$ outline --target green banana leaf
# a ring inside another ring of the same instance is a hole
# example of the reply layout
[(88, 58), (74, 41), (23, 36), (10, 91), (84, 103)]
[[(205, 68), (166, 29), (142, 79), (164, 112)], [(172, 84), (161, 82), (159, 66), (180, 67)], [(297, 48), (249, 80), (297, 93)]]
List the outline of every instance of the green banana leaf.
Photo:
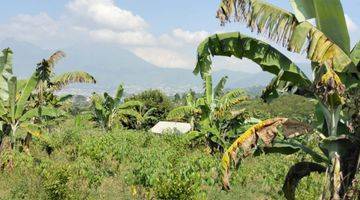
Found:
[(349, 54), (350, 50), (350, 40), (343, 9), (340, 0), (290, 0), (292, 6), (294, 10), (294, 13), (298, 21), (301, 22), (306, 21), (304, 20), (315, 18), (316, 20), (317, 28), (321, 31), (342, 49), (345, 53)]
[(311, 85), (311, 81), (307, 77), (295, 63), (273, 47), (266, 43), (261, 41), (241, 34), (236, 32), (228, 33), (216, 34), (204, 40), (198, 47), (198, 59), (197, 64), (194, 70), (194, 74), (201, 74), (202, 78), (204, 78), (211, 72), (212, 56), (234, 56), (241, 59), (243, 58), (247, 58), (258, 64), (263, 70), (271, 73), (277, 76), (280, 72), (283, 73), (280, 80), (290, 81), (297, 85), (306, 87)]
[(11, 77), (13, 72), (12, 71), (12, 62), (13, 52), (8, 48), (6, 49), (4, 49), (0, 54), (0, 99), (4, 101), (5, 101), (9, 98), (8, 89), (8, 81)]
[(33, 92), (37, 85), (39, 80), (38, 78), (38, 74), (36, 71), (30, 78), (27, 83), (25, 87), (21, 92), (21, 95), (17, 103), (16, 108), (15, 118), (17, 119), (20, 118), (24, 111), (25, 107), (26, 104), (32, 92)]

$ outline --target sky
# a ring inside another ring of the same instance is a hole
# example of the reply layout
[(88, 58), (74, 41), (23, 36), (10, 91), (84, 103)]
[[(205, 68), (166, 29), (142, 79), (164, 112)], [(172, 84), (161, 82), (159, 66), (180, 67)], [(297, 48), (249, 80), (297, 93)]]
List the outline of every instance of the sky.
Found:
[[(83, 43), (112, 43), (133, 53), (137, 56), (159, 67), (178, 68), (194, 68), (196, 56), (196, 47), (204, 38), (216, 32), (237, 31), (260, 38), (262, 38), (251, 33), (244, 25), (235, 22), (222, 28), (215, 16), (220, 0), (108, 0), (13, 0), (2, 2), (0, 16), (0, 41), (9, 38), (30, 43), (45, 49), (59, 49)], [(349, 31), (353, 44), (360, 39), (360, 0), (343, 0), (342, 2), (346, 16)], [(233, 59), (217, 59), (215, 65), (220, 69), (242, 70), (248, 72), (256, 72), (260, 70), (249, 60), (240, 61)], [(270, 2), (283, 8), (292, 10), (288, 1), (281, 1), (271, 0)], [(290, 53), (285, 53), (297, 62), (305, 62), (304, 55), (298, 55)], [(282, 48), (274, 44), (274, 46), (285, 52)]]

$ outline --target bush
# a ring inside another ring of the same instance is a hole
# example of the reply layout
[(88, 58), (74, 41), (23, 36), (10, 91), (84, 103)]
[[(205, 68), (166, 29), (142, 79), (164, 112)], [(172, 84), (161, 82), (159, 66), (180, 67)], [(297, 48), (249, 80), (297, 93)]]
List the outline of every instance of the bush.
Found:
[[(144, 103), (145, 107), (145, 113), (148, 109), (155, 108), (156, 108), (156, 110), (153, 115), (157, 117), (159, 121), (160, 120), (164, 120), (167, 116), (168, 112), (172, 110), (174, 106), (172, 101), (171, 101), (169, 97), (159, 90), (147, 90), (145, 91), (140, 93), (132, 96), (126, 99), (125, 100), (125, 101), (134, 100), (140, 101)], [(146, 128), (150, 128), (158, 122), (153, 120), (148, 122), (148, 123), (143, 125), (145, 129)]]

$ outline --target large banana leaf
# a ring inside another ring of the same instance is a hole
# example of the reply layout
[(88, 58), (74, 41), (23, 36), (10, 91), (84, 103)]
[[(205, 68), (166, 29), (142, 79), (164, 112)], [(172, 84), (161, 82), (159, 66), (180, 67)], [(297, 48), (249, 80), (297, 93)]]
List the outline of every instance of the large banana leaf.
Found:
[(175, 108), (168, 113), (167, 118), (168, 120), (181, 119), (187, 115), (193, 115), (200, 112), (200, 109), (196, 108), (192, 106), (182, 106)]
[(299, 22), (296, 18), (294, 14), (285, 10), (260, 0), (222, 0), (217, 16), (223, 24), (230, 21), (234, 15), (236, 20), (245, 22), (251, 30), (263, 34), (286, 47), (291, 51), (299, 53), (303, 50), (306, 50), (308, 59), (318, 64), (333, 63), (334, 70), (338, 72), (357, 72), (357, 70), (346, 52), (329, 37), (307, 21)]
[(7, 113), (7, 112), (4, 105), (2, 100), (0, 100), (0, 116), (1, 116)]
[(30, 96), (32, 92), (33, 92), (37, 85), (39, 80), (38, 78), (38, 74), (36, 71), (30, 78), (27, 83), (25, 87), (21, 92), (21, 95), (16, 105), (16, 109), (15, 118), (18, 119), (23, 114), (25, 107), (26, 103), (27, 103)]
[(204, 86), (205, 88), (205, 94), (206, 100), (208, 105), (211, 105), (214, 98), (213, 93), (212, 81), (212, 77), (209, 73), (209, 75), (206, 75), (205, 80), (205, 84), (204, 82), (205, 86)]
[(37, 124), (27, 123), (25, 122), (20, 124), (20, 128), (24, 129), (25, 131), (29, 133), (33, 136), (44, 140), (42, 132), (40, 126), (36, 125)]
[(6, 49), (4, 49), (0, 54), (0, 98), (1, 100), (6, 101), (7, 100), (9, 96), (8, 91), (8, 80), (11, 78), (12, 74), (12, 60), (13, 52), (8, 48)]
[(245, 57), (257, 63), (263, 70), (278, 76), (281, 71), (283, 73), (280, 80), (291, 81), (296, 85), (308, 87), (311, 83), (310, 81), (306, 76), (292, 61), (280, 52), (268, 44), (259, 40), (235, 32), (231, 33), (216, 34), (204, 40), (198, 47), (198, 59), (196, 67), (194, 70), (194, 74), (200, 73), (203, 78), (209, 74), (210, 74), (212, 62), (211, 56), (234, 56), (241, 59)]
[(120, 99), (121, 99), (124, 93), (124, 88), (122, 84), (120, 84), (117, 88), (115, 94), (114, 101), (118, 103), (120, 103)]
[(29, 120), (34, 117), (46, 116), (51, 117), (58, 117), (62, 116), (66, 114), (65, 112), (59, 109), (47, 106), (43, 106), (43, 107), (40, 108), (40, 107), (32, 109), (23, 114), (19, 119), (20, 122), (23, 122)]
[(360, 40), (354, 47), (351, 52), (350, 56), (353, 62), (357, 67), (360, 71)]
[(50, 80), (53, 83), (52, 88), (52, 90), (60, 90), (66, 86), (73, 83), (96, 83), (96, 81), (94, 77), (88, 73), (87, 72), (80, 71), (76, 71), (72, 72), (68, 72), (57, 76)]
[(282, 189), (284, 193), (286, 198), (289, 200), (295, 200), (295, 191), (297, 186), (301, 179), (309, 175), (314, 172), (320, 173), (324, 173), (326, 171), (325, 167), (319, 164), (310, 162), (300, 162), (295, 164), (295, 165), (291, 167), (287, 175)]
[(126, 101), (128, 102), (124, 102), (124, 103), (119, 105), (117, 108), (120, 109), (124, 109), (137, 107), (141, 107), (145, 104), (143, 102), (139, 101)]
[(299, 22), (314, 18), (316, 19), (317, 28), (321, 31), (335, 43), (345, 52), (349, 55), (350, 49), (350, 40), (348, 31), (342, 6), (340, 0), (290, 0), (292, 6), (296, 17)]
[(17, 83), (17, 78), (14, 76), (10, 78), (8, 82), (8, 90), (9, 96), (8, 100), (10, 109), (10, 117), (13, 123), (14, 121), (15, 123), (15, 115), (16, 107), (16, 103), (17, 87), (16, 89)]
[(226, 76), (224, 77), (221, 78), (221, 79), (214, 89), (214, 97), (217, 98), (221, 96), (223, 94), (226, 82), (227, 82), (228, 77)]
[(218, 100), (219, 110), (220, 111), (224, 111), (228, 110), (235, 105), (240, 103), (248, 99), (249, 98), (245, 93), (243, 89), (236, 89), (232, 90), (227, 93)]
[[(256, 124), (250, 128), (238, 137), (226, 151), (223, 155), (221, 163), (223, 170), (223, 185), (224, 189), (230, 189), (230, 185), (229, 181), (230, 177), (230, 170), (231, 160), (233, 160), (236, 166), (239, 160), (237, 155), (240, 147), (242, 150), (242, 159), (252, 154), (252, 149), (257, 146), (259, 139), (267, 146), (271, 146), (278, 135), (279, 132), (277, 128), (282, 125), (284, 136), (288, 138), (303, 134), (309, 131), (309, 126), (300, 122), (293, 121), (286, 118), (276, 118), (263, 121)], [(299, 148), (298, 146), (295, 148)]]

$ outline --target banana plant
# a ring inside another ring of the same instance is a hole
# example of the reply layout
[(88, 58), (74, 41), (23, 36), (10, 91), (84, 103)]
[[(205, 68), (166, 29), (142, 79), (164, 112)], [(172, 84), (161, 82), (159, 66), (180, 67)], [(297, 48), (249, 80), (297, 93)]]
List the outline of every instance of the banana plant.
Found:
[(87, 72), (79, 71), (68, 72), (58, 75), (54, 74), (54, 69), (56, 64), (60, 59), (65, 57), (65, 53), (61, 51), (58, 51), (53, 54), (47, 59), (43, 59), (40, 63), (37, 64), (37, 71), (39, 75), (39, 83), (37, 86), (37, 100), (39, 104), (45, 105), (49, 103), (59, 103), (61, 99), (58, 99), (54, 93), (59, 91), (70, 84), (75, 83), (90, 83), (95, 84), (96, 82), (95, 78)]
[(118, 124), (122, 121), (126, 121), (128, 116), (132, 116), (138, 119), (139, 113), (134, 108), (142, 105), (142, 103), (137, 101), (130, 101), (123, 103), (122, 98), (124, 93), (124, 89), (122, 85), (119, 85), (117, 89), (114, 97), (111, 97), (106, 91), (102, 96), (98, 94), (94, 93), (92, 97), (91, 96), (92, 102), (92, 107), (93, 119), (99, 127), (103, 128), (106, 131), (110, 131), (114, 125)]
[[(21, 90), (18, 89), (18, 82), (16, 76), (8, 76), (12, 69), (12, 51), (9, 49), (5, 49), (2, 56), (0, 58), (0, 72), (3, 78), (2, 81), (6, 80), (7, 89), (2, 90), (3, 94), (0, 103), (0, 118), (1, 130), (0, 128), (1, 136), (1, 146), (6, 145), (14, 149), (16, 144), (16, 140), (18, 131), (20, 129), (36, 137), (41, 138), (42, 136), (40, 126), (36, 125), (30, 121), (31, 119), (37, 116), (39, 116), (40, 110), (38, 107), (33, 108), (29, 106), (30, 102), (29, 99), (30, 95), (34, 92), (39, 81), (39, 74), (35, 71)], [(61, 114), (58, 110), (47, 107), (43, 107), (42, 110), (43, 114), (47, 116), (53, 116), (55, 117)], [(10, 145), (6, 144), (8, 141)], [(11, 140), (7, 140), (8, 137)], [(3, 70), (8, 69), (5, 71)]]
[[(279, 43), (290, 51), (298, 53), (305, 51), (308, 59), (312, 62), (312, 69), (315, 77), (311, 81), (291, 60), (267, 43), (238, 33), (217, 34), (206, 39), (198, 48), (198, 63), (194, 73), (201, 73), (203, 78), (211, 69), (211, 56), (234, 56), (241, 59), (244, 57), (254, 61), (265, 71), (272, 73), (275, 77), (268, 87), (263, 97), (268, 97), (273, 93), (275, 97), (284, 92), (294, 92), (298, 91), (306, 96), (317, 99), (322, 116), (324, 127), (321, 131), (319, 145), (322, 152), (322, 157), (326, 157), (329, 162), (317, 163), (300, 163), (291, 168), (287, 176), (283, 191), (287, 199), (294, 199), (296, 184), (304, 177), (314, 171), (321, 172), (326, 172), (326, 179), (321, 199), (335, 199), (346, 198), (346, 192), (350, 185), (356, 171), (359, 158), (359, 135), (339, 126), (346, 124), (349, 117), (342, 112), (345, 102), (345, 94), (349, 88), (359, 87), (359, 49), (358, 44), (350, 51), (350, 41), (340, 0), (325, 1), (321, 0), (290, 0), (294, 13), (289, 12), (266, 2), (258, 0), (222, 0), (217, 16), (223, 25), (233, 20), (243, 22), (254, 32), (262, 33), (270, 39)], [(316, 26), (307, 21), (315, 17)], [(303, 171), (295, 174), (294, 170)]]
[[(189, 139), (201, 138), (205, 135), (208, 140), (210, 147), (218, 149), (222, 151), (227, 143), (227, 139), (243, 124), (238, 122), (240, 118), (245, 121), (243, 110), (240, 110), (234, 107), (248, 98), (245, 94), (243, 90), (239, 89), (232, 90), (226, 93), (223, 91), (228, 77), (223, 77), (213, 89), (212, 77), (210, 74), (205, 77), (204, 84), (204, 93), (202, 97), (196, 99), (194, 95), (190, 93), (187, 97), (187, 105), (178, 107), (169, 112), (167, 118), (170, 120), (175, 120), (188, 119), (193, 128), (192, 132), (188, 133)], [(235, 121), (237, 123), (230, 123)]]

